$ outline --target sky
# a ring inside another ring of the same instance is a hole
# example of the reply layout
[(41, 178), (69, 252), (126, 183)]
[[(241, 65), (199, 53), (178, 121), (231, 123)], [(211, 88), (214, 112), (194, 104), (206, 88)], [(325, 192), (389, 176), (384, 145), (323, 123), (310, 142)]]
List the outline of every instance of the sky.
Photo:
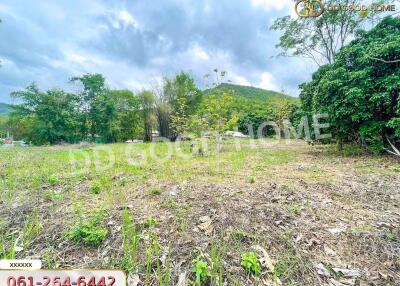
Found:
[(181, 70), (191, 72), (199, 86), (204, 88), (208, 83), (204, 76), (216, 68), (227, 71), (227, 78), (234, 83), (285, 92), (293, 96), (298, 96), (298, 85), (310, 79), (312, 73), (317, 68), (305, 59), (276, 57), (281, 51), (275, 47), (278, 42), (280, 33), (269, 29), (276, 18), (287, 15), (294, 15), (293, 0), (131, 0), (127, 1), (77, 0), (38, 1), (26, 0), (1, 0), (0, 5), (0, 62), (0, 102), (12, 103), (10, 92), (22, 89), (32, 82), (36, 82), (41, 89), (62, 88), (76, 92), (80, 87), (70, 83), (69, 78), (87, 73), (102, 73), (106, 78), (109, 88), (139, 90), (152, 86), (164, 77), (170, 77)]

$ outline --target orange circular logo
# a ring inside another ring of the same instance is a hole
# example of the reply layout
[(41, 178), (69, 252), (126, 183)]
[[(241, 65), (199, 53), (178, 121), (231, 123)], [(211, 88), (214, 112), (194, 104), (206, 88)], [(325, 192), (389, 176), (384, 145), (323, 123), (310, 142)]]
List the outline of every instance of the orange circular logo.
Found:
[(318, 17), (322, 15), (324, 11), (324, 5), (321, 0), (300, 0), (296, 2), (295, 6), (295, 10), (298, 16), (303, 17)]

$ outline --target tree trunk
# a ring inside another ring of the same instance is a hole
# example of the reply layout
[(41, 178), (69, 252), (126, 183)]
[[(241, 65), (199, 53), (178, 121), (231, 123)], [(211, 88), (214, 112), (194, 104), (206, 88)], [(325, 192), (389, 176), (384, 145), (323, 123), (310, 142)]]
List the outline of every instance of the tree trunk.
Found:
[(145, 119), (144, 128), (144, 142), (151, 142), (152, 140), (152, 131), (151, 122), (147, 119)]
[(343, 149), (343, 140), (342, 138), (338, 138), (337, 143), (337, 149), (340, 153)]

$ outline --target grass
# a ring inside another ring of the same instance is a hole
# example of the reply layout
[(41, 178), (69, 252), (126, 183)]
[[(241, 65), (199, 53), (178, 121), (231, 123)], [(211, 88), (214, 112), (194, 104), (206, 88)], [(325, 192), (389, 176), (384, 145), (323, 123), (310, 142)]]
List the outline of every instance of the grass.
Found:
[(15, 259), (15, 253), (14, 244), (15, 240), (12, 238), (6, 237), (5, 235), (1, 234), (0, 235), (0, 259)]
[(64, 197), (63, 193), (58, 192), (50, 190), (46, 190), (43, 195), (43, 199), (48, 202), (58, 202), (62, 201)]
[[(114, 260), (94, 265), (122, 269), (128, 273), (138, 273), (144, 285), (167, 285), (176, 282), (178, 273), (174, 273), (175, 266), (182, 261), (181, 270), (186, 272), (189, 280), (196, 281), (196, 274), (192, 272), (198, 256), (206, 265), (210, 275), (206, 283), (214, 285), (245, 285), (250, 281), (255, 285), (263, 279), (279, 278), (287, 285), (313, 285), (313, 273), (309, 268), (314, 260), (324, 260), (320, 247), (308, 247), (307, 243), (314, 236), (323, 242), (336, 241), (330, 246), (344, 263), (377, 272), (378, 265), (396, 265), (389, 254), (379, 256), (373, 253), (359, 253), (350, 240), (361, 240), (367, 235), (373, 236), (379, 243), (395, 250), (399, 242), (398, 229), (381, 229), (376, 225), (384, 207), (386, 217), (393, 218), (396, 208), (392, 203), (398, 196), (399, 167), (390, 157), (376, 157), (358, 153), (350, 147), (342, 154), (335, 151), (334, 146), (309, 146), (302, 144), (287, 145), (283, 142), (274, 146), (264, 146), (256, 142), (256, 148), (252, 147), (249, 140), (239, 140), (242, 149), (237, 150), (235, 140), (224, 140), (222, 150), (217, 153), (214, 140), (210, 139), (207, 154), (186, 159), (172, 145), (172, 152), (167, 160), (168, 148), (167, 143), (145, 144), (118, 144), (100, 145), (114, 153), (115, 164), (107, 168), (110, 159), (107, 152), (95, 152), (96, 146), (67, 146), (0, 149), (0, 257), (15, 257), (21, 260), (36, 251), (50, 269), (64, 264), (74, 268), (85, 266), (85, 261), (79, 258), (85, 256), (94, 261), (104, 261), (99, 255), (111, 248), (112, 253), (104, 254)], [(258, 244), (266, 247), (274, 261), (275, 273), (268, 273), (262, 269), (260, 276), (248, 273), (241, 266), (242, 254)], [(347, 226), (345, 234), (353, 235), (324, 238), (329, 235), (327, 228), (334, 228), (338, 219)], [(213, 231), (208, 234), (197, 228), (199, 217), (208, 216), (212, 219)], [(190, 154), (190, 142), (182, 142), (182, 152)], [(23, 245), (23, 251), (15, 252), (14, 242), (19, 238), (18, 245)], [(68, 253), (60, 253), (59, 243), (67, 244)], [(356, 227), (351, 222), (361, 216), (364, 220)], [(55, 228), (60, 229), (60, 235), (53, 234)], [(301, 234), (303, 238), (296, 243), (292, 243)], [(151, 156), (152, 152), (163, 160), (158, 160)], [(71, 151), (76, 159), (70, 162)], [(96, 166), (96, 162), (102, 162), (102, 166)]]
[(153, 187), (149, 189), (148, 188), (147, 193), (149, 196), (150, 197), (156, 196), (161, 194), (161, 188), (159, 187)]
[(34, 238), (36, 238), (40, 233), (42, 229), (41, 220), (39, 213), (37, 209), (34, 209), (26, 221), (24, 227), (22, 231), (22, 239), (23, 247), (28, 247)]
[(122, 268), (128, 272), (134, 269), (138, 262), (137, 259), (137, 250), (140, 237), (136, 229), (133, 218), (129, 213), (128, 209), (124, 209), (122, 215), (122, 233), (123, 253)]

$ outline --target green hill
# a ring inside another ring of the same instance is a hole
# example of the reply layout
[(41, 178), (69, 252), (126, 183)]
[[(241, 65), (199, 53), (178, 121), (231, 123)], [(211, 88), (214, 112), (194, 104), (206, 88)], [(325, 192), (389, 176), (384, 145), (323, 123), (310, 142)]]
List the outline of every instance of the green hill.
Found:
[(229, 84), (225, 83), (215, 88), (228, 88), (235, 91), (238, 96), (248, 99), (252, 100), (273, 101), (277, 100), (286, 99), (290, 101), (297, 101), (298, 99), (275, 91), (267, 90), (250, 86), (245, 86), (233, 84)]
[(232, 84), (225, 83), (211, 89), (205, 90), (206, 95), (211, 93), (217, 89), (225, 89), (234, 90), (233, 95), (235, 99), (235, 105), (240, 112), (246, 112), (271, 110), (275, 110), (288, 103), (291, 105), (297, 105), (300, 103), (299, 98), (292, 97), (279, 92), (248, 86), (244, 86)]
[(0, 103), (0, 114), (7, 114), (11, 112), (11, 105), (3, 103)]
[(233, 84), (224, 83), (214, 88), (206, 90), (205, 92), (208, 93), (212, 92), (212, 90), (217, 89), (222, 89), (222, 88), (226, 89), (235, 90), (235, 96), (240, 98), (252, 101), (262, 101), (266, 103), (275, 103), (282, 100), (286, 100), (294, 103), (299, 101), (299, 99), (294, 97), (289, 96), (279, 92), (268, 90), (263, 89), (250, 86), (245, 86)]

